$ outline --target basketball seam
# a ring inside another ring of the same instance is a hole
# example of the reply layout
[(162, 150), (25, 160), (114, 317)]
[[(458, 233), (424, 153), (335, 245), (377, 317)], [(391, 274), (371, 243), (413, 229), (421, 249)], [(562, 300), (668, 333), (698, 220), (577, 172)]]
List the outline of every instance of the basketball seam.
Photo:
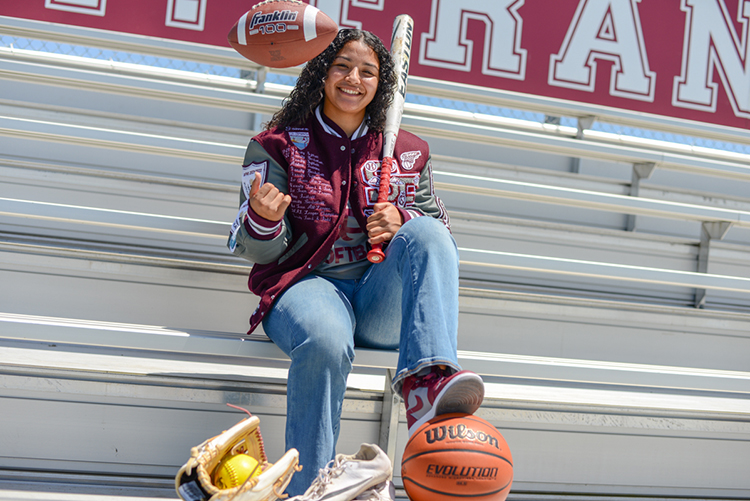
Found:
[(487, 455), (500, 459), (504, 461), (513, 466), (512, 461), (504, 457), (494, 453), (470, 449), (465, 449), (454, 448), (450, 449), (430, 449), (432, 450), (416, 453), (402, 460), (402, 465), (406, 463), (412, 459), (425, 455), (436, 453), (445, 452), (453, 453), (458, 452), (469, 452)]
[[(482, 497), (492, 495), (501, 492), (507, 488), (512, 484), (512, 479), (508, 482), (501, 488), (493, 491), (480, 493), (476, 494), (460, 494), (449, 492), (436, 490), (425, 486), (415, 481), (408, 477), (404, 477), (403, 480), (408, 481), (425, 490), (431, 492), (438, 494), (447, 495), (455, 497)], [(407, 492), (408, 495), (408, 489)]]

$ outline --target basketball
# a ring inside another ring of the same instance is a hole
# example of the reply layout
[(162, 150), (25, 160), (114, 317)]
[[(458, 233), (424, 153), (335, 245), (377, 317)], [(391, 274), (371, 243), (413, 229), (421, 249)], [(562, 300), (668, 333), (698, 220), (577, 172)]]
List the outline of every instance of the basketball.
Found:
[(495, 427), (485, 420), (474, 415), (455, 413), (437, 416), (417, 429), (406, 444), (402, 460), (402, 478), (406, 492), (411, 501), (453, 501), (457, 498), (469, 498), (475, 501), (505, 501), (510, 489), (513, 475), (512, 456), (505, 440)]

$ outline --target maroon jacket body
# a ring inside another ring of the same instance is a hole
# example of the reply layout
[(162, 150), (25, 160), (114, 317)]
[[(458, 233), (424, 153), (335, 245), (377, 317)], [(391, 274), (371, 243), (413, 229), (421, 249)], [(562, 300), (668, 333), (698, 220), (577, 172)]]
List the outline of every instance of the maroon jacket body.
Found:
[[(250, 319), (250, 333), (254, 330), (272, 306), (274, 300), (288, 287), (315, 269), (326, 258), (346, 219), (346, 206), (350, 204), (359, 225), (364, 228), (378, 196), (382, 143), (382, 133), (368, 131), (364, 125), (350, 138), (334, 123), (318, 112), (302, 126), (264, 131), (253, 138), (247, 149), (243, 167), (243, 181), (256, 171), (260, 171), (264, 182), (272, 182), (280, 191), (290, 194), (292, 201), (282, 222), (274, 222), (260, 218), (246, 203), (250, 183), (244, 182), (240, 195), (240, 211), (228, 245), (234, 253), (255, 263), (249, 277), (249, 289), (260, 297), (260, 304)], [(441, 201), (434, 195), (428, 144), (411, 133), (400, 131), (395, 148), (389, 200), (399, 209), (405, 222), (413, 217), (428, 216), (439, 218), (449, 227), (449, 220)]]

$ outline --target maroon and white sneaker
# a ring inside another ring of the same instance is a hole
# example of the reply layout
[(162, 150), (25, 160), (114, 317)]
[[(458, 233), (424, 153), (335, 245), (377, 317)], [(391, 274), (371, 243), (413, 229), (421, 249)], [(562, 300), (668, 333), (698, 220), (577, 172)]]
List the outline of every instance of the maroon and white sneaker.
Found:
[(484, 382), (478, 374), (465, 370), (450, 374), (450, 370), (433, 366), (428, 374), (423, 376), (415, 375), (405, 378), (402, 388), (402, 393), (405, 403), (409, 438), (423, 424), (436, 416), (451, 413), (462, 413), (473, 414), (481, 405), (484, 395)]

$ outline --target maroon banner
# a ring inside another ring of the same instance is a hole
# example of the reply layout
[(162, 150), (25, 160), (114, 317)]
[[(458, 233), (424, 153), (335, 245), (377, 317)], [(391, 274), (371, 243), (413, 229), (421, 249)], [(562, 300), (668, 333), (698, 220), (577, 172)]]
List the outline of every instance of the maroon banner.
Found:
[[(385, 40), (389, 40), (394, 17), (402, 13), (410, 14), (415, 22), (410, 74), (438, 79), (741, 128), (750, 127), (750, 8), (741, 0), (472, 0), (309, 0), (343, 26), (369, 29)], [(5, 0), (0, 7), (0, 15), (11, 16), (228, 47), (226, 36), (232, 25), (257, 1), (249, 0)]]

